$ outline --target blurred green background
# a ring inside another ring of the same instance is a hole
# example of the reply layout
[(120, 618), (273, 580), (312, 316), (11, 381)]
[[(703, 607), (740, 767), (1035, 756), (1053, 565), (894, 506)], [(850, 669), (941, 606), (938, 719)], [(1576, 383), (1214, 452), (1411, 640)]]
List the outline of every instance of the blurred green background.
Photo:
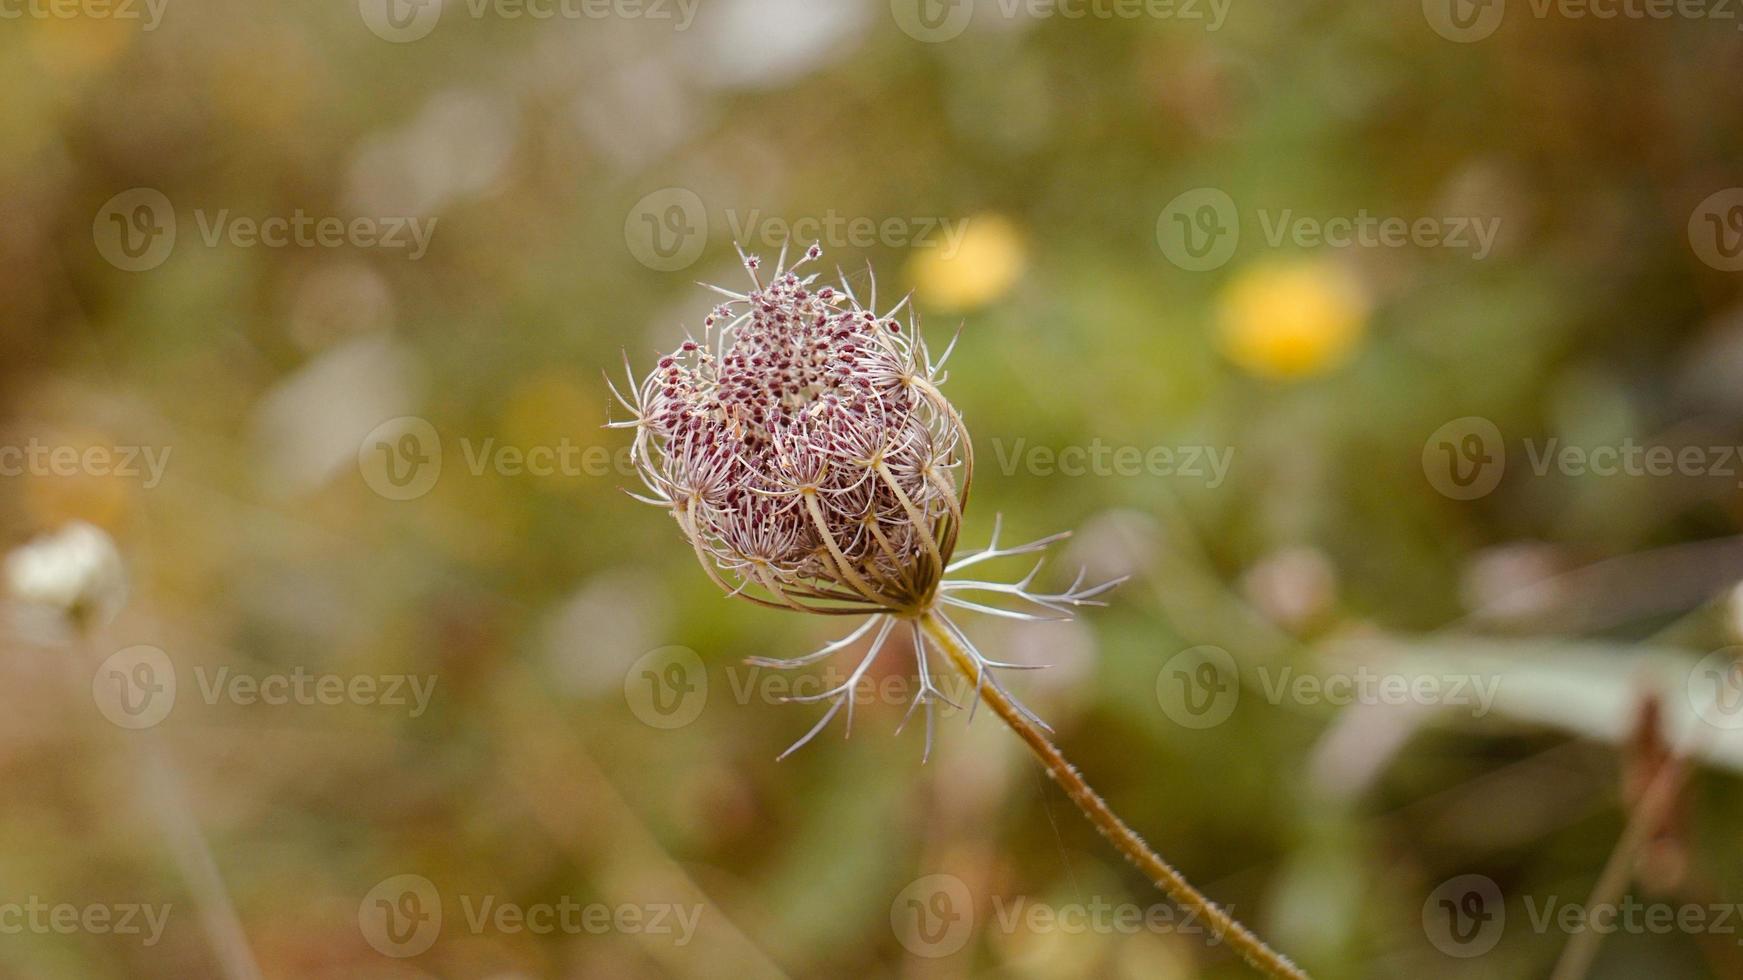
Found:
[[(1320, 977), (1543, 977), (1582, 934), (1541, 914), (1585, 902), (1612, 863), (1632, 901), (1674, 909), (1737, 907), (1743, 735), (1700, 697), (1740, 636), (1729, 590), (1743, 574), (1742, 424), (1743, 36), (1722, 7), (1609, 18), (1524, 3), (1045, 5), (937, 0), (719, 0), (530, 6), (505, 1), (19, 3), (0, 22), (0, 446), (0, 517), (9, 549), (82, 520), (113, 536), (131, 585), (120, 613), (69, 631), (15, 608), (0, 660), (0, 977), (1238, 977), (1246, 967), (1190, 927), (1125, 927), (1103, 907), (1149, 910), (1163, 899), (1100, 840), (992, 715), (945, 711), (927, 764), (916, 725), (892, 737), (908, 688), (900, 657), (885, 660), (891, 690), (784, 763), (773, 759), (818, 718), (744, 658), (797, 656), (846, 631), (718, 596), (666, 515), (628, 499), (605, 373), (648, 369), (714, 302), (696, 281), (741, 285), (733, 240), (771, 259), (791, 232), (886, 303), (908, 291), (936, 344), (961, 328), (948, 386), (980, 453), (965, 546), (979, 546), (999, 512), (1013, 541), (1076, 528), (1044, 576), (1133, 574), (1103, 608), (1072, 624), (968, 623), (989, 656), (1054, 666), (1009, 679), (1117, 811), (1204, 890)], [(1607, 934), (1587, 976), (1743, 976), (1739, 928), (1709, 925)], [(110, 654), (143, 643), (174, 665), (174, 710), (137, 730), (103, 720)], [(430, 678), (425, 710), (349, 694), (337, 703), (251, 703), (213, 678)], [(15, 927), (30, 899), (76, 906), (170, 905), (159, 942), (93, 928)], [(603, 906), (614, 925), (537, 932), (471, 916), (484, 900), (518, 907)], [(1029, 453), (1098, 446), (1177, 450), (1172, 466), (1070, 473)], [(1698, 451), (1670, 472), (1592, 472), (1557, 452), (1632, 445)], [(1429, 694), (1336, 700), (1288, 682), (1361, 675), (1428, 680)], [(160, 476), (90, 462), (90, 447), (156, 453)], [(698, 910), (693, 934), (645, 928), (654, 908)], [(444, 918), (427, 946), (394, 925), (437, 906)], [(1457, 700), (1453, 685), (1496, 692), (1485, 711)], [(1409, 234), (1342, 237), (1371, 217)]]

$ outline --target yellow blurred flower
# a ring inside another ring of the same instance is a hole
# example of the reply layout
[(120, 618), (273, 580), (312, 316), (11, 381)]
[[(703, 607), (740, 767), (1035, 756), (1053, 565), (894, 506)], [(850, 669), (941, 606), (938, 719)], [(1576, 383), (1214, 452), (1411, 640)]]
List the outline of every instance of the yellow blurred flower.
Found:
[(1365, 333), (1369, 302), (1360, 283), (1338, 263), (1322, 259), (1297, 259), (1256, 264), (1237, 273), (1224, 288), (1218, 302), (1219, 338), (1228, 357), (1245, 370), (1262, 377), (1290, 379), (1324, 373), (1344, 363)]
[(983, 306), (1005, 296), (1023, 271), (1026, 263), (1024, 236), (1015, 223), (1001, 214), (984, 213), (956, 223), (947, 222), (934, 247), (917, 249), (909, 263), (909, 274), (921, 301), (934, 308), (949, 311), (965, 311)]

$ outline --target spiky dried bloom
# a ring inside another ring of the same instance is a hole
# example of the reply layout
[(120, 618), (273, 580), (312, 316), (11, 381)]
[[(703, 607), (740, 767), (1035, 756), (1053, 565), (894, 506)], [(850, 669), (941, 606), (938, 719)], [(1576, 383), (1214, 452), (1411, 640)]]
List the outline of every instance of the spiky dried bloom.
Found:
[(903, 304), (881, 316), (861, 305), (849, 289), (819, 285), (803, 268), (822, 253), (815, 244), (790, 268), (777, 267), (764, 283), (754, 258), (745, 259), (755, 288), (732, 294), (704, 320), (704, 339), (684, 342), (635, 388), (635, 462), (655, 502), (668, 507), (710, 573), (737, 580), (728, 590), (741, 594), (754, 585), (770, 594), (764, 601), (814, 611), (854, 613), (923, 608), (932, 598), (960, 526), (960, 507), (973, 471), (966, 430), (938, 389), (941, 373), (912, 324), (897, 319)]
[[(798, 667), (820, 661), (876, 629), (869, 653), (844, 685), (809, 700), (830, 700), (833, 706), (803, 743), (820, 731), (845, 703), (851, 719), (853, 693), (899, 620), (913, 628), (920, 688), (911, 707), (926, 706), (930, 741), (932, 702), (944, 698), (933, 684), (919, 618), (950, 606), (1027, 619), (1053, 618), (969, 601), (953, 592), (995, 592), (1063, 614), (1117, 583), (1082, 589), (1082, 578), (1063, 594), (1029, 592), (1035, 571), (1016, 584), (946, 580), (946, 574), (989, 558), (1038, 552), (1062, 535), (1007, 550), (994, 543), (985, 551), (952, 561), (973, 475), (972, 444), (961, 417), (940, 391), (951, 347), (934, 361), (905, 298), (884, 314), (877, 313), (875, 283), (863, 305), (848, 284), (822, 285), (804, 268), (822, 255), (814, 244), (789, 268), (783, 255), (765, 276), (755, 255), (743, 257), (753, 287), (743, 294), (711, 286), (727, 298), (704, 321), (703, 339), (688, 338), (639, 382), (630, 372), (629, 397), (612, 388), (633, 417), (612, 425), (635, 428), (633, 459), (650, 494), (637, 498), (669, 509), (708, 574), (728, 593), (764, 605), (807, 612), (874, 617), (849, 637), (798, 660), (762, 660), (763, 666)], [(977, 685), (993, 679), (989, 669), (1006, 666), (977, 656)]]

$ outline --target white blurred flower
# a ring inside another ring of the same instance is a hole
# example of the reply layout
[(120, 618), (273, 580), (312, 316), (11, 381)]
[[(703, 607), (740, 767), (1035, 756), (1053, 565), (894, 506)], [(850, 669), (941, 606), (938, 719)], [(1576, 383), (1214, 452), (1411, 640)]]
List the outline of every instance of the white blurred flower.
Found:
[(52, 609), (74, 622), (104, 623), (113, 618), (125, 601), (127, 590), (126, 576), (118, 550), (109, 535), (96, 526), (76, 520), (56, 531), (36, 538), (7, 555), (4, 565), (5, 590), (14, 598), (27, 605)]

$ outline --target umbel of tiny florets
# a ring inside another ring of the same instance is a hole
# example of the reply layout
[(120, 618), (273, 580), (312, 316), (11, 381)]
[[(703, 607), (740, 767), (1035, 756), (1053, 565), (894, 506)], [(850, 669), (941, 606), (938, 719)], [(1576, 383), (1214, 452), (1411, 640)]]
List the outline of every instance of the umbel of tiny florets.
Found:
[(743, 294), (720, 289), (727, 299), (705, 319), (702, 339), (689, 338), (634, 388), (634, 459), (653, 502), (668, 507), (707, 570), (730, 591), (763, 602), (809, 611), (854, 613), (917, 610), (930, 604), (955, 543), (973, 466), (967, 432), (939, 390), (941, 361), (934, 364), (912, 323), (897, 319), (906, 301), (881, 316), (861, 304), (848, 287), (820, 286), (803, 268), (822, 253), (814, 244), (795, 265), (761, 276), (755, 256), (744, 259), (754, 287)]
[[(1006, 550), (994, 542), (984, 551), (952, 561), (973, 475), (973, 450), (961, 417), (940, 391), (953, 343), (934, 361), (905, 298), (878, 314), (875, 278), (863, 305), (849, 284), (823, 285), (805, 267), (822, 255), (814, 244), (789, 268), (784, 250), (771, 271), (741, 252), (753, 286), (743, 293), (710, 286), (726, 298), (705, 320), (701, 339), (692, 335), (639, 382), (625, 361), (629, 395), (611, 387), (632, 418), (611, 425), (634, 429), (633, 459), (648, 493), (634, 497), (669, 510), (708, 575), (727, 593), (766, 606), (813, 613), (872, 616), (849, 637), (797, 660), (759, 660), (760, 665), (787, 668), (817, 663), (875, 630), (869, 652), (843, 685), (805, 700), (832, 701), (828, 714), (789, 753), (820, 732), (845, 704), (850, 728), (856, 688), (899, 622), (911, 628), (921, 689), (908, 710), (925, 705), (929, 748), (933, 701), (946, 700), (933, 683), (919, 617), (934, 615), (972, 651), (966, 637), (942, 615), (944, 605), (1023, 619), (1060, 618), (1118, 582), (1082, 589), (1082, 577), (1062, 594), (1029, 592), (1035, 570), (1017, 584), (947, 580), (946, 575), (987, 559), (1039, 552), (1063, 534)], [(1041, 607), (1043, 614), (987, 605), (956, 595), (963, 591), (997, 593)], [(1001, 666), (976, 654), (976, 691)]]

